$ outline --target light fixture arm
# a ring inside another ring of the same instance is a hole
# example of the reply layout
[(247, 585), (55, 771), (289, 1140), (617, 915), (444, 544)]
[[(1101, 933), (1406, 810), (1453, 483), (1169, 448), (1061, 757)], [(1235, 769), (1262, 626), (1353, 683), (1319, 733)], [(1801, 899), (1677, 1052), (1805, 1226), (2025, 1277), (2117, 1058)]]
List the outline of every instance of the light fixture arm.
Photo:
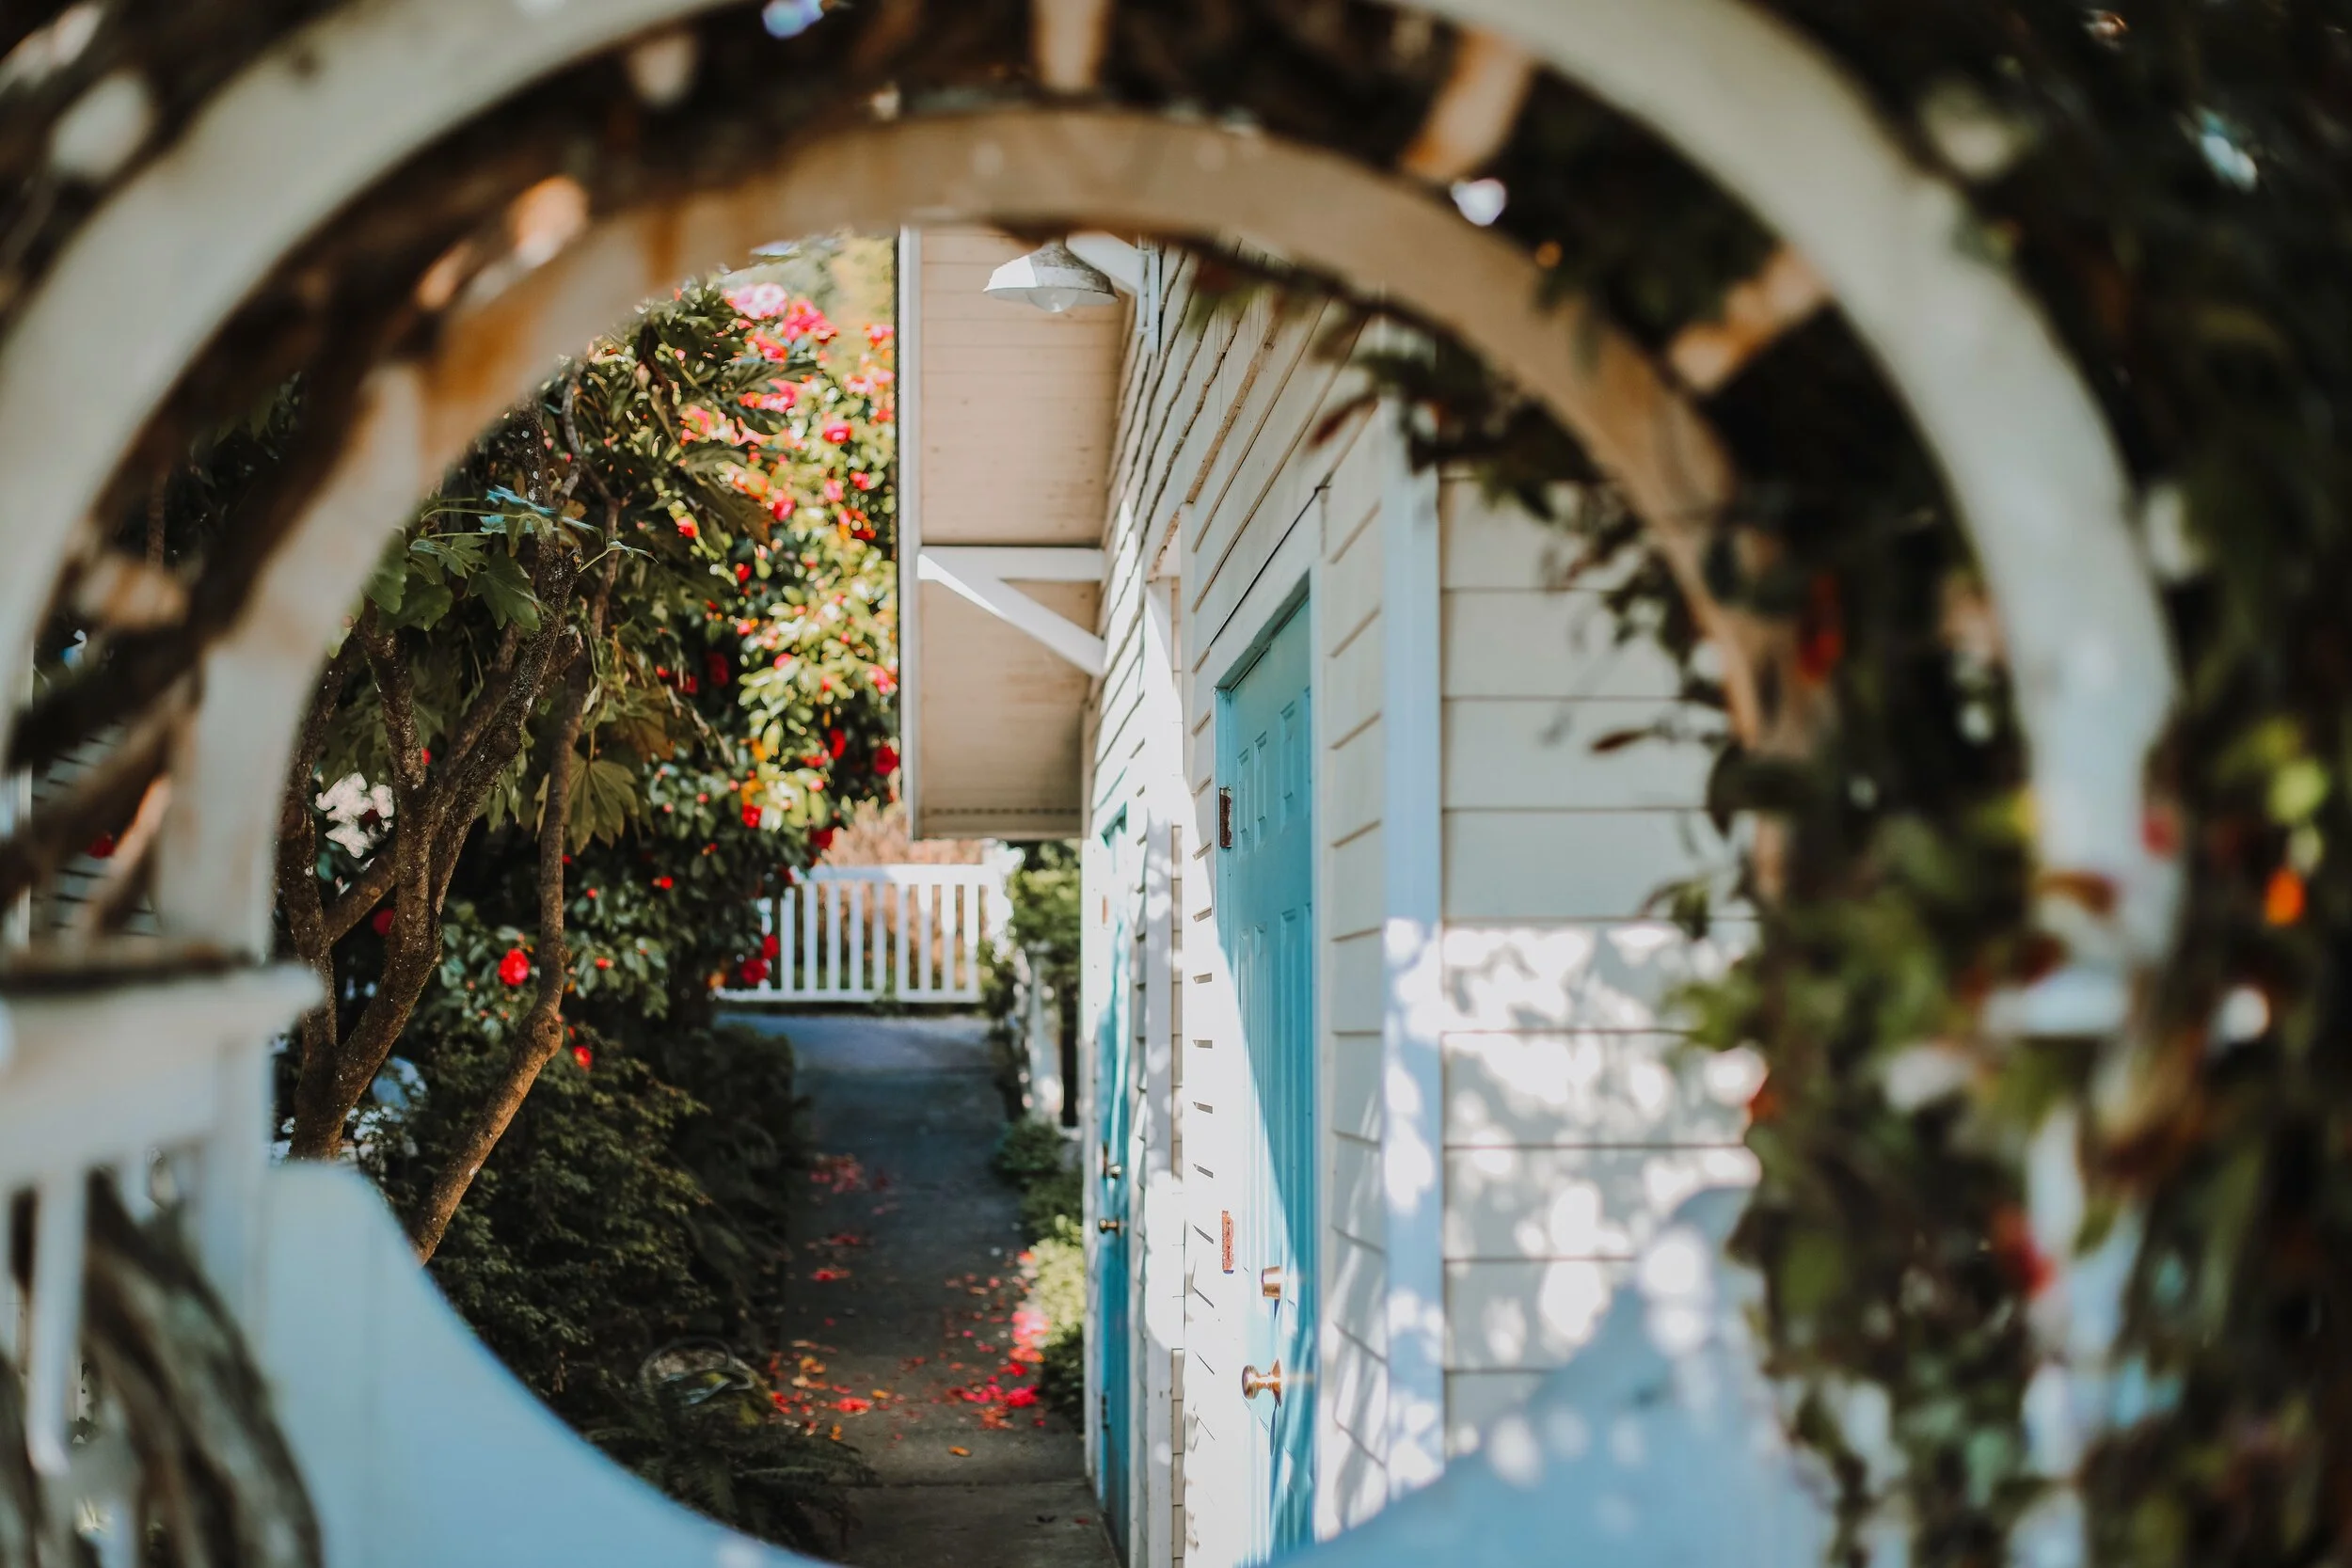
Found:
[(1065, 242), (1071, 252), (1105, 276), (1121, 291), (1131, 295), (1140, 295), (1144, 276), (1144, 257), (1139, 246), (1109, 234), (1096, 231), (1070, 233)]

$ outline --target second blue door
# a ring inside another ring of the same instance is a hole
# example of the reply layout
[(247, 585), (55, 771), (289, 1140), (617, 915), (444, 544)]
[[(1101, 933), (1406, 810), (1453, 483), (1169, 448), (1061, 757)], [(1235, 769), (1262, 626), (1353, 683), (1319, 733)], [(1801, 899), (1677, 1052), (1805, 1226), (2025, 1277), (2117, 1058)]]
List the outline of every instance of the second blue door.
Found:
[(1099, 1028), (1095, 1101), (1097, 1136), (1094, 1155), (1102, 1226), (1097, 1245), (1101, 1458), (1100, 1481), (1113, 1542), (1123, 1560), (1128, 1551), (1134, 1433), (1130, 1229), (1133, 1224), (1131, 1156), (1133, 1039), (1129, 867), (1124, 814), (1104, 835), (1104, 861), (1111, 892), (1106, 902), (1108, 991)]
[(1218, 753), (1221, 928), (1235, 986), (1256, 1110), (1244, 1212), (1236, 1216), (1236, 1265), (1245, 1312), (1248, 1402), (1253, 1414), (1250, 1560), (1260, 1561), (1312, 1540), (1316, 1290), (1313, 753), (1309, 617), (1304, 606), (1295, 609), (1221, 694)]

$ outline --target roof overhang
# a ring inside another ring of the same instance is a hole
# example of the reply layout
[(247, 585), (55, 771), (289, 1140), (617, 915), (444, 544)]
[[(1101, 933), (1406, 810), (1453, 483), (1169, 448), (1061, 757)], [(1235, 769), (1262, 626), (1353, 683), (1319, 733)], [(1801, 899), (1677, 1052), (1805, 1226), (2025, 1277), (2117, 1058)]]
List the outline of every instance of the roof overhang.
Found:
[(907, 230), (900, 244), (899, 582), (903, 788), (914, 836), (1025, 839), (1077, 836), (1084, 831), (1083, 760), (1087, 707), (1105, 659), (1099, 626), (1109, 468), (1129, 310), (1100, 308), (1057, 315), (983, 294), (990, 275), (1030, 246), (993, 230), (960, 227)]

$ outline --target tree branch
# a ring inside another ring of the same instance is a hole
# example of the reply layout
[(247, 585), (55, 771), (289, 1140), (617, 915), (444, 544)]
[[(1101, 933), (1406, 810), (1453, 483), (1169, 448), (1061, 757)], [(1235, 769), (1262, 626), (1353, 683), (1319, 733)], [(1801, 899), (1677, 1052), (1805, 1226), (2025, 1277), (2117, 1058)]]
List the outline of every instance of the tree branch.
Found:
[[(521, 1025), (505, 1072), (446, 1157), (411, 1225), (411, 1238), (421, 1261), (429, 1261), (476, 1175), (504, 1134), (543, 1069), (561, 1048), (564, 1033), (561, 1004), (569, 982), (570, 961), (564, 928), (564, 854), (571, 795), (578, 770), (578, 745), (594, 684), (595, 657), (617, 573), (618, 553), (609, 548), (596, 587), (584, 604), (585, 628), (569, 653), (563, 699), (547, 738), (546, 792), (538, 831), (537, 983), (532, 1004)], [(618, 505), (608, 500), (608, 539), (617, 530)]]

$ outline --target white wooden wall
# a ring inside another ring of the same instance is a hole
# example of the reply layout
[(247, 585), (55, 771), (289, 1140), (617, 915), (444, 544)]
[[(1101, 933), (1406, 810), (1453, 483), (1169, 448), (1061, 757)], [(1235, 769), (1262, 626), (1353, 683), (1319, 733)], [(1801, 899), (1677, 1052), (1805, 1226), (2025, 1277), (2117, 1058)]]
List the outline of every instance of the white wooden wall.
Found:
[(1642, 639), (1620, 644), (1597, 587), (1555, 588), (1572, 546), (1514, 508), (1487, 505), (1471, 483), (1450, 480), (1441, 490), (1444, 734), (1445, 1210), (1448, 1443), (1455, 1453), (1589, 1340), (1632, 1258), (1677, 1205), (1700, 1187), (1752, 1180), (1751, 1156), (1739, 1144), (1752, 1077), (1742, 1061), (1694, 1058), (1658, 1015), (1662, 992), (1692, 973), (1719, 966), (1747, 930), (1735, 919), (1698, 945), (1644, 911), (1645, 901), (1668, 879), (1726, 867), (1730, 855), (1700, 811), (1709, 756), (1704, 744), (1646, 741), (1596, 754), (1594, 741), (1669, 716), (1703, 729), (1705, 711), (1676, 712), (1678, 680), (1667, 658)]
[[(1362, 1524), (1412, 1481), (1391, 1463), (1411, 1402), (1391, 1403), (1391, 1160), (1384, 1071), (1384, 929), (1396, 914), (1383, 807), (1393, 768), (1382, 706), (1416, 688), (1383, 667), (1398, 637), (1384, 616), (1384, 507), (1406, 505), (1391, 415), (1364, 413), (1317, 441), (1318, 425), (1359, 385), (1352, 371), (1312, 351), (1329, 321), (1263, 302), (1184, 332), (1185, 275), (1175, 273), (1158, 308), (1136, 312), (1104, 544), (1110, 564), (1102, 629), (1112, 656), (1094, 707), (1089, 802), (1097, 837), (1123, 807), (1140, 871), (1089, 888), (1086, 917), (1103, 924), (1105, 895), (1131, 901), (1138, 942), (1136, 1157), (1155, 1183), (1135, 1250), (1139, 1334), (1136, 1561), (1217, 1568), (1242, 1555), (1240, 1509), (1256, 1427), (1238, 1392), (1241, 1344), (1256, 1298), (1248, 1258), (1223, 1271), (1221, 1215), (1246, 1212), (1242, 1166), (1252, 1092), (1215, 918), (1216, 709), (1219, 683), (1303, 582), (1309, 590), (1318, 753), (1322, 1365), (1318, 1402), (1318, 1532)], [(1449, 482), (1439, 491), (1438, 651), (1422, 689), (1441, 712), (1443, 1088), (1428, 1134), (1440, 1145), (1442, 1216), (1435, 1243), (1396, 1238), (1445, 1301), (1442, 1371), (1428, 1372), (1423, 1405), (1442, 1401), (1443, 1446), (1458, 1453), (1589, 1338), (1635, 1251), (1691, 1191), (1747, 1177), (1739, 1119), (1750, 1085), (1737, 1067), (1688, 1059), (1657, 1014), (1661, 994), (1695, 966), (1717, 964), (1740, 930), (1694, 948), (1642, 907), (1661, 882), (1728, 860), (1700, 812), (1707, 750), (1648, 743), (1597, 756), (1594, 738), (1650, 721), (1676, 705), (1675, 671), (1641, 643), (1620, 648), (1594, 589), (1554, 590), (1565, 539)]]

